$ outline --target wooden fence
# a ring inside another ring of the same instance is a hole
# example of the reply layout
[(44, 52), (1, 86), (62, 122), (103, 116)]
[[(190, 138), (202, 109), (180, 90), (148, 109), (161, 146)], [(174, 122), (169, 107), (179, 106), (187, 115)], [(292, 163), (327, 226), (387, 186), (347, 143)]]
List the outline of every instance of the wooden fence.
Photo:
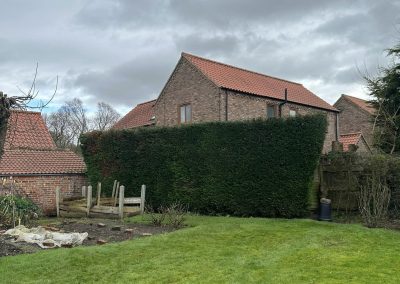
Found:
[(124, 218), (122, 217), (144, 214), (146, 186), (142, 184), (140, 197), (125, 197), (125, 187), (116, 181), (114, 183), (112, 196), (108, 198), (101, 197), (101, 183), (99, 182), (97, 186), (97, 190), (96, 199), (93, 198), (93, 191), (92, 186), (82, 186), (82, 196), (77, 197), (63, 198), (61, 192), (60, 187), (56, 187), (56, 208), (58, 217), (89, 217), (112, 218)]

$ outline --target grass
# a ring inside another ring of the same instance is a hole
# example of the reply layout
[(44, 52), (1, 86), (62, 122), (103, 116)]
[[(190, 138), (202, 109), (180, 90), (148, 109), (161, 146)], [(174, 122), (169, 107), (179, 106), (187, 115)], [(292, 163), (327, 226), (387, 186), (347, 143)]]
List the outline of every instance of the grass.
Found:
[(188, 283), (351, 283), (398, 283), (400, 279), (400, 232), (381, 229), (369, 229), (358, 225), (327, 223), (308, 220), (289, 220), (252, 218), (248, 219), (220, 217), (189, 216), (188, 221), (190, 227), (167, 234), (101, 246), (43, 251), (35, 254), (0, 258), (0, 283), (7, 283)]

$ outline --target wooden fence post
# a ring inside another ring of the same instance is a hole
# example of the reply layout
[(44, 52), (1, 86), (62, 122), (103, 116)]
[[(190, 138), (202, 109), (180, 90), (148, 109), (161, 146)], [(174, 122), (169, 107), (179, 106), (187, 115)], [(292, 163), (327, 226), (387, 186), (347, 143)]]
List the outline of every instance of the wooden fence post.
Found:
[(146, 185), (142, 185), (141, 190), (141, 194), (140, 209), (140, 213), (143, 214), (144, 214), (145, 206), (145, 199)]
[(56, 188), (56, 207), (57, 217), (60, 217), (60, 188), (58, 185)]
[(124, 192), (125, 188), (122, 184), (120, 187), (119, 194), (119, 216), (122, 220), (123, 219), (124, 213), (123, 211), (124, 207)]
[(101, 190), (101, 182), (98, 182), (97, 189), (97, 206), (100, 206)]
[(113, 206), (115, 207), (118, 199), (118, 195), (120, 187), (120, 183), (118, 180), (116, 186), (116, 191), (115, 193)]
[(87, 216), (88, 218), (90, 214), (90, 210), (92, 201), (92, 186), (88, 186), (87, 191)]
[(112, 196), (110, 197), (114, 198), (116, 190), (117, 180), (114, 180), (112, 192)]
[(82, 186), (82, 197), (86, 197), (86, 186)]

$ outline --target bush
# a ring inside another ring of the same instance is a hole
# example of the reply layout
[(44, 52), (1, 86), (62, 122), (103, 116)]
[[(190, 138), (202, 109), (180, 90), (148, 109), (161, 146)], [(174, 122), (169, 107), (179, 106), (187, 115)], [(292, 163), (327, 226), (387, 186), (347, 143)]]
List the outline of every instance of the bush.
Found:
[(182, 205), (178, 202), (175, 202), (168, 206), (161, 205), (156, 212), (152, 206), (146, 206), (146, 214), (150, 217), (150, 221), (153, 225), (158, 226), (168, 225), (177, 228), (181, 228), (184, 224), (185, 217), (187, 213), (187, 206)]
[(155, 209), (164, 204), (171, 204), (175, 201), (189, 205), (189, 210), (205, 214), (227, 214), (239, 216), (295, 217), (304, 216), (308, 211), (308, 192), (325, 137), (326, 120), (323, 115), (282, 119), (260, 120), (241, 122), (219, 122), (164, 128), (144, 128), (133, 130), (94, 132), (85, 134), (81, 139), (83, 153), (88, 169), (88, 176), (92, 184), (102, 181), (105, 190), (110, 191), (114, 179), (120, 180), (126, 187), (127, 196), (139, 196), (141, 183), (147, 185), (146, 199)]
[(7, 227), (11, 227), (19, 224), (20, 223), (25, 225), (29, 224), (31, 220), (39, 215), (40, 211), (39, 207), (35, 204), (28, 198), (10, 194), (5, 194), (7, 195), (0, 196), (0, 222), (3, 226)]

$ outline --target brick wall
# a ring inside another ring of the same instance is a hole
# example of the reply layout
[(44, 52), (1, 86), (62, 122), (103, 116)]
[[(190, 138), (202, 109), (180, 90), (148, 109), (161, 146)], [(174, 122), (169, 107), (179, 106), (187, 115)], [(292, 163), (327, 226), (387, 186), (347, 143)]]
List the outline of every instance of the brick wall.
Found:
[[(235, 92), (222, 90), (217, 87), (189, 62), (185, 58), (181, 58), (176, 67), (170, 79), (161, 94), (155, 107), (156, 125), (161, 126), (173, 126), (179, 124), (179, 106), (190, 103), (192, 107), (192, 122), (229, 121), (243, 120), (267, 117), (267, 105), (271, 104), (276, 106), (276, 115), (278, 115), (278, 106), (282, 101), (267, 98), (241, 94)], [(327, 115), (328, 123), (328, 128), (323, 150), (325, 152), (331, 151), (331, 142), (336, 140), (336, 113), (290, 103), (286, 103), (282, 109), (282, 117), (288, 117), (290, 109), (295, 109), (299, 115), (315, 113), (323, 113)]]
[(372, 129), (374, 124), (371, 122), (372, 116), (367, 112), (354, 105), (354, 104), (343, 97), (342, 97), (335, 103), (335, 107), (340, 110), (339, 119), (339, 124), (340, 134), (345, 134), (358, 132), (362, 132), (365, 139), (370, 146), (373, 145), (373, 133)]
[(220, 98), (219, 89), (205, 77), (201, 72), (196, 69), (185, 59), (181, 58), (171, 77), (160, 96), (155, 107), (156, 121), (156, 126), (171, 126), (179, 124), (178, 116), (179, 118), (179, 107), (184, 104), (190, 103), (192, 107), (192, 121), (195, 122), (216, 121), (220, 120)]
[(44, 215), (53, 215), (56, 213), (55, 194), (56, 185), (61, 187), (62, 195), (68, 197), (76, 195), (81, 195), (81, 189), (83, 185), (87, 185), (87, 179), (85, 175), (68, 175), (63, 176), (12, 176), (18, 185), (18, 188), (38, 205), (43, 211)]
[[(278, 116), (278, 106), (282, 101), (236, 93), (230, 91), (228, 94), (228, 120), (242, 120), (260, 118), (267, 118), (267, 105), (274, 105), (276, 109), (276, 113)], [(323, 152), (326, 153), (330, 151), (332, 142), (336, 140), (336, 113), (296, 104), (291, 103), (287, 103), (282, 106), (282, 117), (288, 117), (291, 109), (296, 111), (298, 115), (302, 115), (322, 113), (327, 115), (328, 127), (323, 148)]]

